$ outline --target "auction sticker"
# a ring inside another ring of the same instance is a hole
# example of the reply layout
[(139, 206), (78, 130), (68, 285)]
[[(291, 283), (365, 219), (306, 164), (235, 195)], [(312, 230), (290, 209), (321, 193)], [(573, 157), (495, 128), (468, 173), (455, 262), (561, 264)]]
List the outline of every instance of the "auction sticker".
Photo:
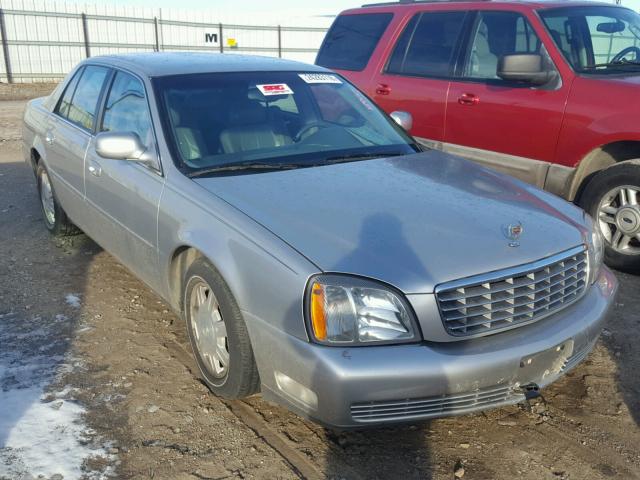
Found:
[(256, 85), (256, 86), (264, 96), (281, 95), (286, 95), (294, 93), (287, 84), (264, 84), (260, 85)]
[(336, 75), (328, 74), (317, 74), (311, 73), (309, 74), (299, 74), (299, 77), (307, 83), (310, 84), (324, 84), (328, 83), (333, 84), (341, 84), (342, 82)]

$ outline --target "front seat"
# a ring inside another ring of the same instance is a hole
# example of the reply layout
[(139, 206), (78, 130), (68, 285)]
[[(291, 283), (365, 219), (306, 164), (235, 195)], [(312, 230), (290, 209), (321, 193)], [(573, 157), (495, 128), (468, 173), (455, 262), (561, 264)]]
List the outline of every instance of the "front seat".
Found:
[(232, 110), (229, 115), (229, 127), (220, 133), (220, 143), (224, 153), (235, 153), (258, 149), (271, 148), (292, 144), (292, 138), (286, 133), (283, 125), (275, 118), (270, 118), (269, 110), (258, 101), (250, 100), (245, 104)]
[(181, 121), (181, 114), (175, 109), (171, 107), (170, 112), (171, 121), (173, 125), (176, 138), (177, 145), (183, 160), (187, 163), (194, 164), (194, 161), (200, 159), (207, 154), (205, 141), (201, 131), (198, 129), (183, 125)]
[(497, 71), (498, 57), (491, 52), (488, 40), (488, 34), (486, 25), (482, 24), (479, 28), (474, 42), (471, 54), (470, 69), (469, 76), (476, 78), (497, 78)]

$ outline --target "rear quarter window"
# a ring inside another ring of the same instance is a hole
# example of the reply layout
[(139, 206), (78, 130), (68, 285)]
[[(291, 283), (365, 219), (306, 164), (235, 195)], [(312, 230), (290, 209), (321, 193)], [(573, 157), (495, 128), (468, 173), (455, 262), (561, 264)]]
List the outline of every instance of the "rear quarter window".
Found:
[(329, 68), (353, 71), (360, 71), (365, 68), (377, 44), (393, 17), (393, 13), (373, 13), (371, 14), (343, 15), (336, 19), (326, 36), (316, 60), (316, 64)]

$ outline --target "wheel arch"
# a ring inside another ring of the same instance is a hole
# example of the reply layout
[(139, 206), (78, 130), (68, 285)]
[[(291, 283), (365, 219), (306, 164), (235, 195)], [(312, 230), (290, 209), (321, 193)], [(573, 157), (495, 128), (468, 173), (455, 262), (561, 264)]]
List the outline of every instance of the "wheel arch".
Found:
[(612, 142), (601, 146), (593, 150), (585, 156), (578, 166), (572, 179), (568, 194), (566, 199), (579, 203), (583, 192), (595, 175), (599, 172), (619, 163), (640, 158), (640, 141), (627, 141), (625, 140)]
[(35, 147), (32, 147), (30, 151), (30, 160), (32, 169), (34, 173), (34, 175), (37, 171), (38, 165), (41, 160), (42, 157), (39, 152)]
[(199, 249), (189, 245), (185, 244), (177, 247), (173, 252), (170, 258), (168, 269), (168, 295), (172, 306), (176, 311), (181, 313), (183, 310), (183, 303), (182, 294), (185, 275), (190, 265), (199, 258), (205, 258), (215, 266), (207, 256)]
[[(44, 148), (44, 144), (40, 138), (37, 135), (33, 140), (33, 141), (29, 149), (29, 154), (28, 159), (35, 175), (39, 164), (41, 161), (46, 165), (46, 149)], [(26, 154), (26, 148), (25, 151)]]

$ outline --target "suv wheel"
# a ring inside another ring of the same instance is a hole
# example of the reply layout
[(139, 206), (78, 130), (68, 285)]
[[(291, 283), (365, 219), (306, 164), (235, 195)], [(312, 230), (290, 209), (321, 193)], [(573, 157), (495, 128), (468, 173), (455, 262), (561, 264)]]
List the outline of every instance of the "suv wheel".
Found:
[(259, 388), (259, 377), (246, 326), (239, 308), (226, 283), (214, 267), (203, 258), (195, 261), (187, 272), (183, 297), (184, 312), (188, 334), (195, 358), (204, 380), (213, 393), (228, 398), (242, 398), (257, 392)]
[(80, 231), (69, 219), (57, 200), (51, 182), (47, 169), (41, 164), (39, 164), (36, 171), (38, 191), (42, 211), (45, 225), (49, 232), (55, 236), (67, 236), (79, 234)]
[(592, 216), (603, 235), (606, 244), (605, 259), (607, 265), (619, 270), (634, 273), (640, 272), (640, 164), (623, 162), (600, 172), (590, 181), (582, 195), (579, 203)]

